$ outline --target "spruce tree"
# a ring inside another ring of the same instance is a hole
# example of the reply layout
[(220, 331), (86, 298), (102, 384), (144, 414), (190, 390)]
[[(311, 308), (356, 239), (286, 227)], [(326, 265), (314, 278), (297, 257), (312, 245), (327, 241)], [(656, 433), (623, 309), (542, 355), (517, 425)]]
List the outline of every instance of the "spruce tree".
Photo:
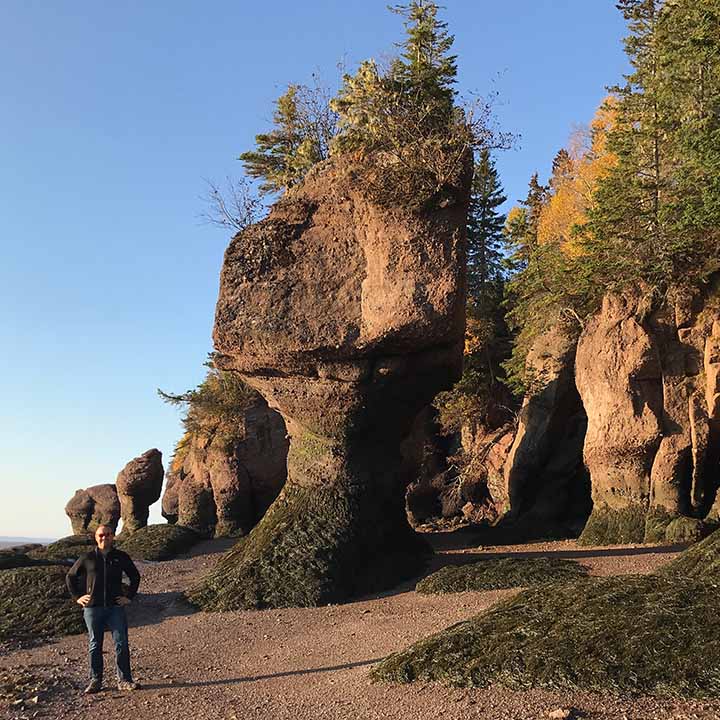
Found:
[(598, 186), (587, 235), (588, 260), (596, 275), (598, 289), (626, 284), (641, 279), (660, 289), (693, 283), (717, 267), (718, 227), (720, 220), (720, 130), (720, 2), (716, 0), (678, 0), (662, 3), (657, 0), (623, 0), (619, 5), (631, 32), (624, 45), (633, 69), (625, 85), (614, 89), (618, 99), (616, 125), (609, 135), (608, 148), (619, 158), (616, 167)]
[(494, 162), (487, 149), (482, 149), (475, 164), (467, 222), (467, 271), (468, 285), (467, 320), (463, 375), (453, 389), (438, 396), (435, 406), (439, 409), (441, 425), (446, 432), (456, 431), (467, 423), (490, 425), (507, 420), (507, 410), (499, 412), (500, 408), (512, 403), (502, 383), (504, 376), (502, 365), (510, 357), (511, 339), (505, 318), (504, 296), (505, 282), (505, 261), (503, 255), (505, 216), (498, 208), (506, 201)]
[(467, 230), (468, 297), (480, 311), (487, 310), (490, 314), (494, 311), (502, 294), (502, 285), (504, 270), (502, 247), (504, 240), (503, 234), (506, 218), (498, 209), (507, 199), (503, 193), (496, 168), (488, 150), (483, 148), (475, 165), (468, 213)]
[(342, 88), (331, 105), (339, 114), (339, 133), (333, 144), (334, 153), (354, 152), (366, 165), (357, 184), (377, 203), (391, 205), (403, 203), (409, 206), (420, 206), (428, 202), (441, 201), (457, 189), (471, 150), (478, 145), (478, 137), (494, 139), (483, 118), (471, 125), (455, 103), (456, 58), (450, 53), (454, 37), (447, 32), (447, 24), (437, 18), (438, 5), (424, 0), (414, 0), (409, 4), (390, 8), (405, 18), (405, 38), (398, 46), (401, 52), (384, 71), (372, 60), (364, 61), (354, 75), (345, 75)]
[(403, 50), (399, 58), (394, 61), (390, 74), (392, 78), (433, 123), (448, 122), (453, 111), (455, 92), (453, 88), (457, 73), (456, 56), (449, 54), (455, 38), (447, 32), (447, 23), (438, 19), (438, 5), (426, 0), (414, 0), (407, 5), (396, 5), (390, 9), (405, 18), (406, 40), (398, 46)]
[(250, 177), (262, 179), (260, 190), (264, 193), (280, 192), (298, 183), (311, 167), (328, 156), (330, 142), (335, 131), (336, 119), (319, 86), (312, 88), (303, 85), (291, 84), (285, 93), (276, 100), (273, 118), (274, 127), (271, 131), (256, 135), (256, 149), (242, 153), (239, 157)]

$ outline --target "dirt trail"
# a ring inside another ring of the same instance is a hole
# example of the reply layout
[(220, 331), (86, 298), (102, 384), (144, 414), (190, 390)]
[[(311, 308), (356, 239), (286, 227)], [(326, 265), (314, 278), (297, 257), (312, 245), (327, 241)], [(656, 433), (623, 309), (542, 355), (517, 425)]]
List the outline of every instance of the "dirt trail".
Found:
[[(514, 591), (499, 591), (438, 596), (417, 595), (409, 585), (395, 592), (339, 606), (214, 614), (190, 613), (179, 600), (179, 593), (211, 566), (228, 546), (227, 541), (211, 541), (198, 546), (189, 558), (163, 563), (137, 563), (143, 576), (141, 593), (131, 610), (131, 645), (134, 673), (145, 689), (134, 693), (120, 693), (112, 689), (87, 697), (77, 694), (86, 681), (86, 637), (77, 636), (39, 647), (13, 650), (0, 660), (2, 666), (29, 666), (41, 674), (57, 668), (73, 687), (41, 701), (31, 711), (10, 711), (8, 717), (72, 718), (127, 720), (150, 718), (205, 720), (298, 720), (433, 719), (534, 720), (560, 708), (575, 707), (577, 717), (601, 720), (642, 720), (720, 717), (720, 701), (712, 703), (635, 698), (631, 700), (590, 694), (540, 691), (514, 692), (498, 687), (480, 690), (459, 690), (432, 683), (397, 686), (371, 683), (367, 674), (372, 663), (414, 641), (478, 613)], [(573, 556), (597, 575), (650, 572), (675, 556), (677, 548), (638, 547), (587, 549), (568, 541), (476, 549), (469, 535), (436, 536), (437, 553), (432, 568), (494, 554)], [(106, 637), (106, 681), (114, 680), (110, 638)]]

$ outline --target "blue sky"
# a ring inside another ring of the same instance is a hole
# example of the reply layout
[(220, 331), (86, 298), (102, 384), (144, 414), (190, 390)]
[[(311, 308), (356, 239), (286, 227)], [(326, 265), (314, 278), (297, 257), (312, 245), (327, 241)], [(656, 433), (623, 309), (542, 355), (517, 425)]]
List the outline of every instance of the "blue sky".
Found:
[[(252, 146), (254, 135), (268, 127), (273, 101), (289, 82), (307, 82), (315, 70), (330, 83), (337, 82), (339, 62), (351, 68), (364, 58), (388, 55), (402, 35), (401, 19), (387, 11), (385, 0), (292, 2), (188, 1), (5, 0), (0, 8), (0, 249), (0, 535), (62, 536), (71, 530), (62, 508), (77, 488), (112, 481), (128, 459), (157, 446), (167, 461), (180, 434), (179, 413), (156, 398), (156, 388), (182, 392), (203, 379), (203, 362), (209, 350), (219, 271), (229, 234), (199, 222), (205, 178), (219, 179), (242, 172), (236, 155)], [(626, 67), (621, 45), (624, 25), (611, 0), (446, 0), (443, 14), (456, 38), (460, 91), (500, 92), (497, 116), (502, 127), (520, 135), (518, 147), (497, 157), (501, 178), (511, 201), (523, 197), (528, 179), (535, 170), (546, 176), (553, 157), (575, 125), (589, 121), (607, 86), (619, 80)], [(159, 520), (159, 503), (150, 516)]]

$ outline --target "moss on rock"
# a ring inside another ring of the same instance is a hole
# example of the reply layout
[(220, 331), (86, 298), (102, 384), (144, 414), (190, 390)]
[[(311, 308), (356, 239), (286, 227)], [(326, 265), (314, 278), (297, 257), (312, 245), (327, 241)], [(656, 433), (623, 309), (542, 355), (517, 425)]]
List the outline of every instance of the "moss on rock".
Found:
[(587, 575), (586, 568), (574, 561), (555, 558), (505, 558), (501, 559), (490, 559), (466, 565), (445, 567), (420, 581), (416, 587), (417, 592), (425, 594), (437, 594), (537, 586), (544, 583), (569, 581)]
[(0, 571), (0, 641), (19, 639), (44, 638), (83, 633), (85, 629), (82, 613), (79, 607), (70, 597), (65, 584), (66, 567), (56, 565), (40, 567), (27, 567)]
[(118, 547), (135, 559), (154, 561), (170, 560), (185, 553), (201, 539), (199, 534), (189, 528), (174, 524), (154, 524), (143, 527), (124, 537), (118, 542)]
[(703, 579), (709, 582), (720, 583), (720, 530), (717, 530), (701, 541), (685, 550), (676, 558), (661, 568), (660, 574), (671, 577), (680, 576), (698, 579)]
[(578, 544), (587, 546), (643, 543), (645, 538), (646, 510), (642, 505), (636, 503), (617, 509), (606, 506), (595, 506), (578, 540)]
[(30, 557), (27, 553), (18, 551), (13, 549), (0, 550), (0, 570), (12, 569), (17, 568), (53, 564), (51, 561)]
[(644, 543), (661, 543), (665, 541), (667, 528), (678, 516), (670, 513), (663, 508), (655, 507), (649, 510), (646, 516), (645, 521)]
[(708, 529), (704, 522), (701, 520), (684, 516), (679, 516), (670, 522), (666, 528), (665, 537), (665, 541), (669, 543), (675, 543), (696, 542), (700, 540), (708, 534)]
[(495, 682), (514, 688), (540, 687), (689, 696), (716, 696), (720, 691), (720, 615), (716, 612), (717, 584), (676, 574), (583, 579), (568, 583), (527, 590), (476, 618), (458, 624), (389, 657), (373, 669), (373, 678), (393, 681), (438, 680), (460, 686), (483, 687)]
[(668, 512), (663, 508), (653, 508), (646, 514), (644, 543), (672, 543), (695, 542), (701, 539), (708, 534), (709, 528), (702, 520)]
[(287, 485), (258, 525), (229, 551), (209, 575), (187, 593), (190, 602), (206, 610), (232, 610), (246, 608), (312, 606), (342, 601), (361, 592), (383, 589), (421, 573), (428, 548), (410, 529), (402, 516), (389, 532), (379, 532), (377, 518), (384, 516), (375, 503), (383, 500), (366, 492), (338, 486), (305, 486)]
[(94, 539), (91, 535), (72, 535), (61, 539), (44, 547), (33, 549), (28, 554), (31, 558), (47, 560), (54, 562), (72, 562), (84, 553), (93, 550), (96, 546)]

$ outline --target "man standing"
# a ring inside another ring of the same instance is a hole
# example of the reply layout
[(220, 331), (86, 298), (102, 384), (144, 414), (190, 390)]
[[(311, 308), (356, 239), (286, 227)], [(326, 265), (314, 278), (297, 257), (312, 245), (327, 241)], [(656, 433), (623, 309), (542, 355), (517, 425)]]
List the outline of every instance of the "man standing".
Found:
[[(141, 576), (128, 554), (114, 548), (114, 530), (109, 525), (100, 525), (95, 532), (96, 548), (78, 558), (66, 576), (66, 584), (74, 600), (83, 607), (84, 618), (89, 634), (90, 681), (84, 693), (96, 693), (102, 689), (103, 666), (103, 640), (106, 627), (111, 631), (114, 643), (118, 686), (119, 690), (135, 690), (140, 686), (132, 680), (129, 651), (127, 621), (124, 606), (128, 605), (137, 592)], [(127, 592), (123, 595), (122, 576), (124, 572), (129, 579), (131, 584)]]

